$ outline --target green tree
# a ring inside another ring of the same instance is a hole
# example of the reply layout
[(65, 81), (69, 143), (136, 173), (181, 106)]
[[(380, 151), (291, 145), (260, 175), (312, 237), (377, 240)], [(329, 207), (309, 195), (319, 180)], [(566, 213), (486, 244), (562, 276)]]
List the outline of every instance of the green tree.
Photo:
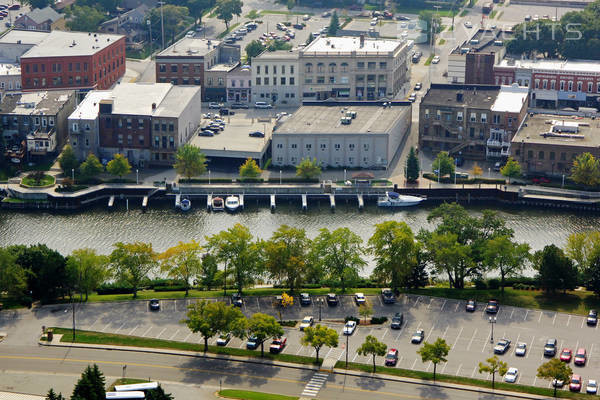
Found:
[(372, 356), (373, 366), (373, 374), (376, 370), (376, 356), (385, 356), (387, 350), (387, 346), (383, 343), (378, 341), (375, 336), (369, 335), (366, 338), (364, 343), (357, 349), (357, 354), (365, 356)]
[[(150, 10), (149, 14), (152, 27), (161, 27), (161, 9), (162, 9), (165, 37), (168, 43), (168, 38), (170, 38), (173, 43), (176, 34), (184, 29), (187, 25), (186, 18), (189, 14), (188, 8), (184, 6), (179, 6), (171, 4), (167, 4), (160, 7), (156, 7)], [(160, 29), (156, 31), (160, 34)]]
[(323, 228), (319, 231), (319, 235), (313, 240), (311, 255), (311, 260), (326, 272), (328, 279), (339, 282), (343, 293), (345, 293), (347, 281), (356, 277), (366, 264), (365, 260), (362, 257), (366, 252), (362, 245), (362, 239), (356, 234), (346, 227), (342, 227), (333, 231)]
[(497, 372), (500, 377), (505, 375), (508, 370), (507, 363), (500, 360), (496, 355), (492, 357), (487, 359), (485, 363), (481, 362), (479, 364), (479, 373), (488, 373), (492, 375), (492, 389), (496, 388), (495, 387), (495, 376)]
[(96, 32), (99, 25), (107, 19), (106, 14), (94, 7), (88, 6), (80, 6), (73, 4), (66, 13), (71, 17), (66, 21), (66, 25), (71, 31), (92, 32)]
[(433, 373), (434, 383), (435, 381), (437, 364), (447, 361), (446, 357), (450, 350), (450, 346), (446, 343), (444, 339), (439, 338), (433, 343), (425, 342), (421, 348), (417, 352), (421, 357), (423, 363), (430, 361), (434, 367)]
[(218, 260), (214, 255), (207, 253), (202, 256), (201, 269), (198, 277), (203, 287), (210, 291), (217, 283), (216, 281), (218, 270)]
[(571, 169), (571, 174), (570, 178), (575, 182), (579, 184), (592, 187), (600, 184), (600, 160), (597, 159), (591, 154), (587, 152), (579, 155), (573, 160), (573, 165)]
[(202, 17), (205, 12), (215, 6), (215, 0), (187, 0), (186, 5), (188, 9), (190, 14), (194, 17), (195, 23), (202, 24)]
[(184, 281), (185, 285), (185, 297), (189, 295), (190, 283), (202, 270), (201, 266), (202, 262), (201, 258), (203, 249), (197, 241), (193, 240), (186, 243), (180, 241), (177, 245), (171, 247), (164, 252), (157, 256), (161, 263), (161, 268), (162, 272), (166, 272), (170, 277)]
[(307, 46), (314, 40), (314, 36), (311, 31), (311, 34), (310, 32), (305, 43)]
[(328, 27), (328, 35), (331, 36), (336, 36), (337, 33), (340, 28), (340, 24), (338, 16), (336, 11), (334, 11), (331, 17), (329, 26)]
[(408, 225), (404, 222), (392, 221), (387, 221), (375, 225), (376, 229), (368, 242), (371, 251), (375, 258), (376, 265), (374, 270), (374, 274), (379, 277), (381, 281), (390, 282), (391, 287), (396, 291), (403, 280), (409, 275), (416, 264), (417, 244), (412, 231)]
[(126, 158), (121, 154), (116, 153), (114, 156), (113, 160), (109, 161), (106, 168), (108, 173), (112, 175), (117, 176), (121, 179), (123, 175), (129, 174), (131, 171), (131, 166)]
[(406, 161), (405, 172), (405, 176), (408, 182), (412, 183), (416, 182), (419, 178), (420, 174), (420, 170), (419, 161), (415, 151), (414, 147), (411, 147)]
[(72, 170), (77, 169), (79, 165), (77, 158), (73, 149), (70, 144), (65, 145), (61, 154), (58, 159), (61, 169), (64, 175), (70, 177), (72, 173)]
[(205, 300), (201, 300), (188, 306), (188, 310), (186, 314), (187, 318), (180, 322), (187, 325), (193, 333), (200, 333), (204, 340), (204, 351), (208, 351), (208, 339), (215, 335), (230, 333), (235, 337), (244, 338), (247, 325), (247, 320), (240, 310), (236, 307), (228, 305), (222, 302), (212, 302)]
[(178, 148), (176, 155), (176, 160), (174, 167), (178, 174), (186, 176), (188, 180), (195, 176), (203, 175), (207, 169), (205, 156), (198, 147), (186, 144)]
[(216, 5), (216, 10), (217, 18), (223, 20), (226, 25), (226, 29), (229, 30), (229, 23), (233, 18), (234, 15), (241, 16), (243, 3), (241, 0), (217, 0)]
[(249, 158), (239, 167), (239, 173), (241, 178), (255, 178), (259, 176), (262, 172), (262, 171), (259, 167), (254, 159)]
[(145, 399), (148, 400), (172, 400), (174, 399), (172, 395), (168, 393), (166, 393), (159, 383), (157, 388), (146, 391), (146, 395)]
[(530, 246), (525, 243), (518, 244), (514, 242), (507, 236), (499, 236), (499, 237), (491, 239), (486, 243), (486, 247), (484, 251), (484, 258), (489, 270), (500, 272), (501, 284), (501, 290), (504, 292), (505, 281), (506, 277), (516, 275), (522, 271), (525, 266), (526, 261), (530, 258)]
[(600, 231), (588, 231), (584, 232), (580, 232), (572, 233), (567, 239), (567, 243), (565, 247), (565, 253), (576, 263), (580, 273), (584, 273), (589, 267), (594, 260), (600, 253)]
[(137, 298), (137, 292), (141, 285), (142, 281), (148, 278), (149, 274), (157, 268), (156, 255), (152, 248), (152, 244), (143, 242), (127, 243), (118, 242), (114, 244), (115, 249), (111, 253), (110, 258), (111, 266), (118, 281), (124, 282), (130, 284), (133, 289), (133, 298)]
[(359, 306), (359, 316), (364, 317), (365, 325), (367, 322), (367, 318), (372, 315), (373, 315), (373, 309), (372, 305), (368, 303), (364, 303), (363, 305)]
[(277, 306), (280, 322), (282, 322), (282, 313), (285, 309), (293, 306), (294, 302), (293, 296), (288, 295), (287, 293), (283, 292), (279, 300), (276, 305)]
[(589, 266), (586, 270), (585, 276), (586, 280), (586, 289), (594, 292), (598, 296), (600, 297), (600, 255), (598, 252), (590, 262)]
[[(557, 381), (561, 381), (565, 384), (569, 384), (573, 372), (569, 365), (563, 362), (559, 358), (554, 358), (549, 361), (543, 364), (538, 368), (537, 373), (537, 377), (543, 379), (549, 380), (551, 382)], [(554, 387), (554, 397), (556, 397), (557, 385), (553, 385)]]
[(104, 169), (98, 158), (92, 153), (89, 153), (86, 159), (80, 166), (80, 172), (84, 179), (90, 179), (95, 177), (101, 173)]
[(435, 161), (433, 161), (432, 166), (437, 171), (439, 176), (453, 175), (455, 171), (455, 163), (453, 158), (448, 155), (448, 152), (442, 151), (437, 154)]
[(338, 346), (338, 334), (336, 330), (320, 324), (318, 324), (314, 327), (308, 327), (304, 329), (304, 334), (301, 340), (301, 344), (305, 346), (310, 346), (314, 348), (316, 353), (316, 361), (318, 364), (320, 349), (324, 346), (334, 348)]
[(241, 293), (244, 286), (252, 282), (259, 276), (262, 271), (262, 253), (261, 244), (255, 241), (248, 228), (238, 223), (231, 228), (220, 232), (210, 237), (207, 237), (208, 247), (219, 260), (229, 266), (235, 278), (236, 285), (239, 293)]
[(321, 173), (321, 168), (316, 158), (311, 159), (309, 158), (303, 158), (300, 162), (296, 167), (296, 175), (304, 179), (310, 180), (318, 177)]
[(66, 400), (62, 395), (62, 393), (60, 393), (56, 394), (53, 389), (52, 387), (48, 392), (46, 396), (46, 400)]
[[(292, 11), (292, 10), (296, 5), (296, 1), (294, 0), (287, 0), (286, 5), (288, 11)], [(290, 15), (288, 14), (286, 14), (286, 17)]]
[(248, 59), (251, 63), (252, 58), (256, 57), (265, 51), (265, 46), (261, 44), (258, 40), (254, 40), (252, 41), (246, 45), (245, 50)]
[(75, 290), (79, 292), (81, 296), (85, 295), (85, 301), (88, 301), (88, 294), (99, 286), (109, 275), (107, 267), (108, 263), (108, 257), (97, 254), (96, 250), (88, 248), (74, 250), (66, 260), (66, 270)]
[(284, 335), (284, 330), (274, 317), (263, 313), (255, 313), (248, 319), (247, 328), (247, 337), (254, 336), (261, 347), (261, 357), (264, 357), (264, 342), (270, 338), (277, 338)]
[(434, 266), (435, 272), (447, 274), (450, 286), (453, 288), (464, 288), (465, 279), (478, 274), (479, 270), (478, 266), (474, 261), (472, 255), (472, 248), (468, 245), (460, 243), (457, 239), (457, 235), (452, 233), (440, 233), (434, 232), (425, 242), (428, 255)]
[(6, 293), (9, 297), (16, 298), (20, 297), (24, 292), (27, 287), (27, 273), (17, 262), (17, 255), (8, 248), (0, 248), (0, 293)]
[(285, 281), (291, 292), (292, 292), (302, 284), (307, 263), (308, 251), (310, 247), (310, 241), (307, 237), (304, 229), (293, 228), (286, 225), (282, 225), (273, 234), (270, 240), (264, 243), (264, 251), (265, 267), (272, 279), (279, 282)]
[(425, 32), (427, 36), (427, 42), (430, 43), (432, 42), (432, 38), (431, 34), (433, 30), (434, 35), (441, 32), (442, 27), (441, 18), (434, 11), (430, 10), (423, 10), (419, 12), (418, 19), (421, 21), (420, 24), (422, 32)]
[(30, 5), (28, 6), (32, 9), (38, 8), (42, 9), (48, 6), (54, 6), (55, 2), (54, 0), (19, 0), (20, 4)]
[(411, 273), (407, 276), (405, 278), (402, 284), (404, 287), (411, 288), (415, 289), (424, 287), (429, 284), (429, 275), (427, 271), (427, 261), (425, 253), (423, 249), (423, 244), (419, 243), (416, 256), (416, 265), (412, 269)]
[(521, 167), (519, 163), (511, 157), (509, 157), (505, 165), (500, 170), (501, 174), (509, 179), (509, 185), (511, 181), (511, 178), (515, 178), (520, 177), (522, 173), (521, 171)]
[(554, 292), (557, 290), (563, 290), (572, 289), (576, 286), (577, 278), (577, 271), (571, 259), (566, 256), (561, 249), (554, 245), (547, 245), (541, 250), (535, 253), (533, 257), (534, 262), (533, 264), (538, 273), (537, 278), (542, 288), (547, 292)]
[(71, 399), (99, 400), (103, 400), (106, 398), (105, 383), (105, 378), (104, 376), (95, 363), (93, 367), (88, 365), (82, 374), (75, 386)]

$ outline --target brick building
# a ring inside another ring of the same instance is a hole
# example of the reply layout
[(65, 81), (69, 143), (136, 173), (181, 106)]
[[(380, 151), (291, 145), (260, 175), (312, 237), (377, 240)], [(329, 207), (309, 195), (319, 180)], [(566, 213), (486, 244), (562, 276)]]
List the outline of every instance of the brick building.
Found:
[(64, 16), (55, 11), (52, 7), (48, 6), (42, 9), (38, 8), (35, 8), (28, 13), (19, 17), (15, 21), (14, 26), (19, 29), (42, 31), (50, 31), (54, 29), (63, 29), (65, 25), (65, 21)]
[(31, 48), (20, 57), (21, 63), (22, 86), (23, 90), (45, 90), (68, 89), (84, 90), (109, 88), (125, 74), (125, 36), (116, 35), (76, 32), (52, 31), (40, 42)]

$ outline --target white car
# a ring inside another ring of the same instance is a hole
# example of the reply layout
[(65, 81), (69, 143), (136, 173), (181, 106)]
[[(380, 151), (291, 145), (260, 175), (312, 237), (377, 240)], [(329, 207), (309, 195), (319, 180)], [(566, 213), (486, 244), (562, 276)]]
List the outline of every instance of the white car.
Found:
[(355, 296), (355, 300), (357, 304), (359, 306), (366, 303), (366, 298), (364, 294), (362, 293), (356, 293)]
[(586, 393), (591, 394), (597, 394), (598, 384), (596, 380), (589, 380), (587, 385), (586, 388)]
[(272, 107), (272, 105), (266, 102), (257, 101), (259, 102), (255, 102), (255, 108), (260, 109), (271, 109)]
[(526, 355), (527, 346), (526, 343), (521, 343), (523, 342), (519, 343), (518, 343), (516, 347), (515, 354), (516, 356), (520, 356), (522, 357)]
[(504, 377), (505, 382), (511, 383), (515, 383), (517, 379), (518, 375), (518, 369), (513, 367), (510, 367)]
[(195, 35), (195, 31), (189, 31), (186, 33), (186, 37), (189, 38), (193, 38)]
[(352, 335), (355, 330), (357, 325), (356, 321), (350, 320), (349, 321), (348, 320), (344, 326), (343, 330), (343, 334), (345, 335)]
[(305, 328), (312, 326), (314, 322), (314, 320), (312, 316), (305, 316), (300, 325), (299, 328), (302, 332)]
[(226, 346), (229, 342), (231, 338), (231, 333), (226, 333), (221, 335), (220, 336), (217, 340), (216, 343), (218, 346)]
[(465, 24), (465, 27), (470, 29), (471, 28), (473, 27), (472, 23), (469, 21), (465, 21), (464, 26)]
[(440, 61), (440, 57), (438, 56), (434, 56), (431, 62), (433, 64), (438, 64)]

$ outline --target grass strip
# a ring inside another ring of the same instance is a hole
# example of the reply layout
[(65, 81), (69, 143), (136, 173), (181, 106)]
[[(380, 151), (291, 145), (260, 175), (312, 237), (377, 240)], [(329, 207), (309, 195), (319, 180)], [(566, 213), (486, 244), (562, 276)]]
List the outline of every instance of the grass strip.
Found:
[(497, 13), (497, 10), (493, 10), (489, 15), (489, 19), (494, 19)]
[(230, 24), (229, 28), (219, 34), (219, 35), (216, 37), (220, 39), (224, 37), (231, 32), (240, 25), (240, 23), (236, 23), (231, 25)]
[(442, 38), (442, 39), (439, 40), (438, 44), (441, 45), (445, 44), (446, 42), (446, 40)]
[(466, 16), (469, 12), (469, 10), (467, 9), (463, 9), (460, 14), (460, 17), (462, 17)]
[(279, 10), (261, 10), (260, 13), (262, 15), (270, 14), (273, 15), (307, 15), (311, 16), (315, 14), (311, 13), (308, 13), (291, 11)]
[(424, 64), (425, 66), (429, 66), (430, 65), (433, 58), (434, 58), (434, 54), (431, 54), (427, 59)]
[(116, 385), (121, 385), (138, 384), (142, 383), (146, 383), (151, 382), (145, 379), (129, 378), (120, 378), (116, 380), (107, 388), (107, 391), (114, 391)]
[[(72, 339), (72, 330), (67, 328), (54, 328), (54, 334), (62, 334), (61, 343), (74, 343), (125, 346), (189, 351), (200, 352), (204, 352), (204, 345), (200, 344), (150, 338), (83, 330), (76, 330), (76, 337), (74, 342)], [(252, 350), (215, 346), (208, 346), (208, 353), (223, 355), (255, 357), (260, 358), (260, 350)], [(267, 348), (263, 358), (266, 359), (300, 364), (311, 365), (315, 365), (315, 359), (311, 357), (302, 356), (287, 354), (273, 354), (269, 353)], [(322, 363), (321, 357), (317, 365)], [(265, 347), (268, 347), (268, 343), (265, 343)]]
[[(505, 383), (496, 381), (494, 389), (538, 395), (542, 396), (553, 397), (553, 389)], [(422, 371), (418, 371), (399, 368), (393, 368), (380, 366), (376, 366), (376, 372), (383, 374), (433, 381), (433, 373)], [(492, 382), (484, 380), (450, 375), (436, 374), (436, 381), (441, 382), (452, 383), (487, 388), (492, 388)], [(589, 395), (581, 393), (576, 393), (565, 390), (557, 390), (557, 398), (582, 399), (588, 399)], [(371, 364), (348, 363), (348, 369), (358, 371), (371, 373), (373, 369)], [(338, 361), (335, 368), (345, 369), (345, 361)]]
[(267, 393), (241, 390), (226, 389), (218, 392), (219, 396), (227, 398), (243, 400), (297, 400), (298, 397)]

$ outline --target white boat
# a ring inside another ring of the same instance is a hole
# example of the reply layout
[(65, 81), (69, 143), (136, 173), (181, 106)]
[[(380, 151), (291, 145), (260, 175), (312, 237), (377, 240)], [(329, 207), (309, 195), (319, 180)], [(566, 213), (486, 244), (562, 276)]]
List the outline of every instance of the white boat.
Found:
[(191, 208), (191, 202), (189, 198), (182, 198), (180, 202), (180, 209), (183, 211), (189, 211)]
[(377, 203), (378, 207), (404, 207), (418, 205), (425, 199), (421, 197), (405, 195), (401, 195), (395, 192), (386, 192), (386, 195), (378, 198)]
[(237, 211), (240, 205), (239, 202), (239, 198), (236, 196), (227, 196), (225, 200), (225, 207), (228, 211), (233, 212)]
[(220, 197), (214, 197), (212, 200), (212, 211), (223, 211), (224, 209), (224, 202), (222, 198)]

